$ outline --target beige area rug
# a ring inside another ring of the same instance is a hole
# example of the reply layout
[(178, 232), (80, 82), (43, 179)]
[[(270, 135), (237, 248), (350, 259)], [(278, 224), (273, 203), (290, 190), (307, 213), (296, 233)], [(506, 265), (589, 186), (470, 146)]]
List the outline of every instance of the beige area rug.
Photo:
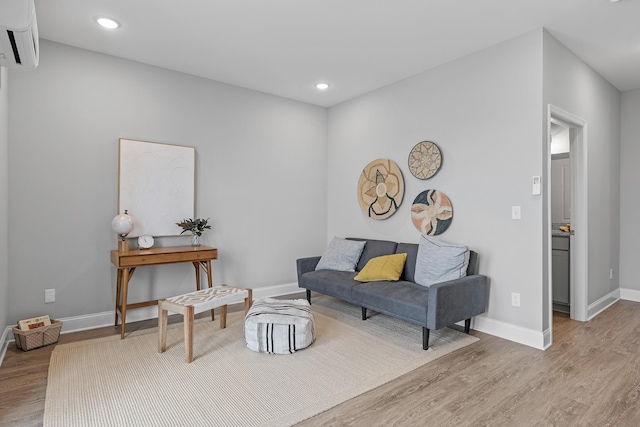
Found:
[(112, 337), (56, 346), (51, 357), (45, 405), (44, 427), (99, 426), (285, 426), (294, 424), (385, 383), (433, 360), (472, 343), (479, 339), (448, 328), (431, 332), (430, 350), (422, 351), (420, 327), (375, 313), (366, 321), (361, 320), (360, 308), (329, 297), (318, 297), (313, 302), (317, 336), (312, 346), (291, 355), (271, 355), (255, 353), (244, 347), (242, 312), (229, 313), (226, 329), (220, 330), (218, 320), (201, 319), (195, 326), (194, 362), (185, 364), (182, 324), (174, 324), (168, 332), (166, 353), (157, 354), (157, 331), (149, 330), (131, 334), (123, 340)]

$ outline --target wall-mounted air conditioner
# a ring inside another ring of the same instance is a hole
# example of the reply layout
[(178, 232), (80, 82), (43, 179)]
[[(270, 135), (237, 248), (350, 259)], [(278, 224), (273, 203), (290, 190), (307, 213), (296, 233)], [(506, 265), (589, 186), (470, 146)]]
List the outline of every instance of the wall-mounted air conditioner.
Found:
[(38, 65), (39, 57), (39, 43), (34, 0), (0, 0), (0, 65), (11, 68), (32, 69)]

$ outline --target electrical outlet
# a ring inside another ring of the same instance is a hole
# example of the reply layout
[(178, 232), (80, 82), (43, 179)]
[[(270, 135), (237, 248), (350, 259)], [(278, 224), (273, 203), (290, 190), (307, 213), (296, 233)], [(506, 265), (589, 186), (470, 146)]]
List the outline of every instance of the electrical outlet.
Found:
[(520, 294), (518, 293), (512, 293), (511, 297), (512, 299), (512, 306), (519, 307), (520, 307)]
[(55, 302), (55, 289), (46, 289), (45, 292), (45, 303), (50, 303)]
[(520, 220), (521, 218), (521, 207), (519, 206), (512, 206), (512, 219), (515, 220)]

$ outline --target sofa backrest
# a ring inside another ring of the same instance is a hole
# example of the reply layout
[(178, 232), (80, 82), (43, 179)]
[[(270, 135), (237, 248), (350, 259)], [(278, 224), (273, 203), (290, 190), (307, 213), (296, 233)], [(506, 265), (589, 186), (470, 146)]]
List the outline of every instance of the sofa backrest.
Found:
[(478, 255), (475, 251), (470, 251), (469, 266), (468, 264), (467, 272), (467, 276), (474, 275), (478, 274)]
[(396, 253), (397, 243), (391, 241), (354, 238), (348, 238), (349, 240), (362, 241), (366, 241), (366, 243), (356, 268), (356, 271), (361, 271), (370, 259), (380, 256), (388, 255)]
[[(369, 260), (376, 257), (398, 253), (407, 253), (407, 257), (402, 275), (399, 280), (415, 282), (415, 271), (418, 249), (419, 245), (414, 243), (398, 243), (390, 241), (355, 238), (347, 238), (348, 240), (361, 241), (367, 241), (356, 268), (357, 271), (361, 271)], [(467, 270), (467, 276), (478, 274), (478, 254), (474, 251), (470, 251), (469, 264)]]
[(415, 271), (418, 248), (418, 244), (406, 243), (399, 243), (396, 250), (396, 253), (407, 253), (407, 258), (405, 262), (405, 267), (401, 276), (400, 280), (415, 282)]

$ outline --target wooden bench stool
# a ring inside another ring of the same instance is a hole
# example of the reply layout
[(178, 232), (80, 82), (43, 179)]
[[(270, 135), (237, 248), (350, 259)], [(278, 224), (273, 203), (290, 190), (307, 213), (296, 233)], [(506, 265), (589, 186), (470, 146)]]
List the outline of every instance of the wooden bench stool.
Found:
[(227, 304), (237, 303), (244, 300), (245, 315), (252, 304), (252, 290), (234, 287), (226, 285), (221, 285), (158, 301), (158, 353), (166, 351), (166, 335), (168, 311), (183, 314), (184, 320), (185, 359), (188, 364), (193, 361), (193, 326), (195, 314), (220, 307), (220, 329), (226, 328)]

